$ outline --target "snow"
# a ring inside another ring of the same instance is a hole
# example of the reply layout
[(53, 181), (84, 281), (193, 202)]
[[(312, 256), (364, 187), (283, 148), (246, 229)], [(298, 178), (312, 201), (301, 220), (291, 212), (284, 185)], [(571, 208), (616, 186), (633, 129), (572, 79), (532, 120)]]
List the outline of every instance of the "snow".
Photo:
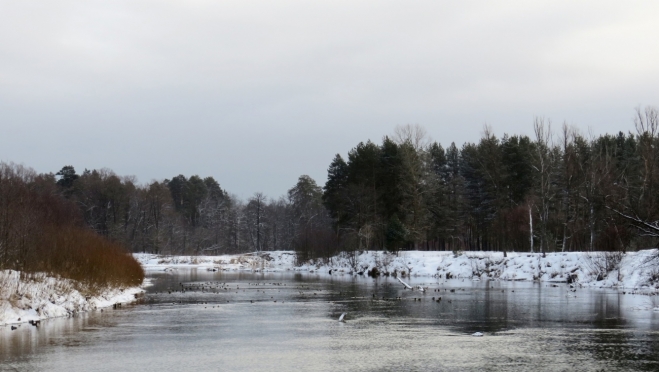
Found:
[[(404, 251), (397, 254), (380, 251), (364, 251), (340, 254), (329, 259), (313, 260), (297, 265), (294, 251), (276, 251), (246, 254), (211, 256), (163, 256), (151, 254), (138, 254), (134, 255), (147, 271), (173, 271), (183, 268), (200, 268), (210, 270), (237, 271), (294, 271), (324, 274), (339, 275), (366, 275), (376, 269), (378, 273), (393, 275), (397, 277), (434, 277), (443, 279), (498, 280), (513, 281), (572, 282), (576, 285), (594, 287), (614, 287), (642, 292), (655, 293), (659, 285), (656, 280), (659, 276), (659, 262), (649, 260), (659, 254), (656, 249), (616, 254), (600, 252), (554, 252), (544, 255), (540, 253), (522, 253), (508, 252), (505, 258), (502, 252)], [(607, 263), (616, 267), (608, 273), (605, 269)]]
[(73, 280), (50, 277), (43, 273), (23, 274), (19, 271), (5, 270), (0, 272), (0, 325), (14, 324), (56, 317), (61, 317), (73, 315), (77, 313), (111, 306), (115, 304), (133, 302), (144, 291), (141, 287), (121, 288), (108, 288), (95, 295), (87, 296), (83, 295), (78, 289), (82, 290), (83, 286)]
[(133, 255), (143, 267), (145, 271), (163, 271), (170, 272), (178, 269), (193, 268), (199, 268), (211, 271), (215, 270), (232, 271), (244, 270), (253, 271), (283, 271), (290, 270), (294, 267), (296, 258), (295, 252), (289, 251), (274, 251), (267, 252), (231, 255), (207, 256), (167, 256), (151, 254), (137, 253)]

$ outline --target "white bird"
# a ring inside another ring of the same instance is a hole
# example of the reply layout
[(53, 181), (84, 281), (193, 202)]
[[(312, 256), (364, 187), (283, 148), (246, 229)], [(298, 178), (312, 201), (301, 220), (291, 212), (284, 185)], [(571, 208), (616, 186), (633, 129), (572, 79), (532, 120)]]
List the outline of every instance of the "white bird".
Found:
[(475, 332), (477, 333), (474, 333), (470, 336), (477, 337), (483, 337), (484, 334), (480, 332)]
[(339, 319), (339, 322), (345, 322), (345, 320), (344, 319), (347, 314), (345, 311), (344, 313), (342, 313)]

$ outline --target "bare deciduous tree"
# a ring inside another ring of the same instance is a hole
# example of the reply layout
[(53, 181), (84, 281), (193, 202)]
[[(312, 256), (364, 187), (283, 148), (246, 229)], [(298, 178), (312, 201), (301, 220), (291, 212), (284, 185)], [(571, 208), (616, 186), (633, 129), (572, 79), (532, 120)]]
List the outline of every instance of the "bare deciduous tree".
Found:
[(393, 140), (400, 145), (406, 143), (411, 144), (416, 151), (427, 148), (432, 141), (425, 128), (418, 124), (408, 124), (404, 125), (397, 125), (394, 130)]

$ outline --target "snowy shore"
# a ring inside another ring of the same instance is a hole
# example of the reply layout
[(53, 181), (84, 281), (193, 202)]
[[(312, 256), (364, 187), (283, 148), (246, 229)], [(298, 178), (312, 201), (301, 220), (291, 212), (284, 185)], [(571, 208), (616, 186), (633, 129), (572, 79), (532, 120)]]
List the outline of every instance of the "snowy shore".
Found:
[(365, 251), (335, 256), (328, 260), (311, 261), (296, 265), (295, 252), (289, 251), (262, 252), (258, 254), (246, 254), (211, 256), (165, 256), (149, 254), (134, 254), (135, 258), (141, 263), (146, 271), (174, 271), (185, 268), (199, 268), (209, 270), (236, 271), (261, 271), (266, 272), (289, 271), (309, 272), (330, 275), (330, 269), (333, 275), (364, 275), (373, 274), (375, 269), (382, 275), (410, 276), (480, 280), (536, 281), (545, 282), (573, 282), (583, 286), (602, 287), (614, 287), (649, 292), (657, 292), (659, 285), (659, 261), (650, 259), (659, 253), (656, 249), (625, 253), (583, 252), (547, 253), (545, 257), (539, 253), (507, 253), (506, 257), (500, 252), (403, 251), (397, 255), (379, 251)]
[[(615, 287), (650, 294), (659, 294), (659, 261), (651, 259), (659, 254), (656, 249), (620, 254), (609, 254), (601, 252), (582, 252), (548, 253), (544, 256), (539, 253), (508, 253), (506, 257), (500, 252), (403, 251), (397, 255), (380, 251), (363, 251), (352, 254), (344, 253), (329, 259), (297, 263), (295, 252), (291, 251), (262, 252), (257, 254), (245, 254), (210, 256), (166, 256), (150, 254), (133, 254), (147, 272), (174, 272), (178, 270), (195, 268), (209, 271), (296, 272), (306, 272), (318, 275), (392, 275), (400, 277), (432, 277), (440, 279), (499, 280), (515, 281), (572, 282), (577, 285), (592, 287)], [(141, 287), (107, 289), (94, 296), (86, 296), (78, 290), (79, 286), (72, 280), (49, 277), (42, 273), (21, 275), (18, 271), (6, 270), (0, 272), (0, 325), (5, 325), (72, 315), (77, 313), (135, 301), (144, 291)]]
[(50, 277), (43, 273), (27, 274), (11, 270), (0, 271), (0, 325), (14, 324), (33, 321), (38, 321), (49, 318), (69, 316), (81, 312), (104, 308), (116, 304), (133, 302), (145, 291), (139, 287), (107, 289), (94, 296), (85, 296), (77, 288), (81, 287), (72, 280)]

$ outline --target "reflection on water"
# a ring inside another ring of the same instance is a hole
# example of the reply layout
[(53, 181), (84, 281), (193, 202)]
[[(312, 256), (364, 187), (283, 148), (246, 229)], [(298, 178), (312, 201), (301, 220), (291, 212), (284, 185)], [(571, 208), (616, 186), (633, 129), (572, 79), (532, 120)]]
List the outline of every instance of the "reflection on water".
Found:
[[(643, 296), (623, 295), (611, 290), (578, 290), (572, 293), (563, 285), (511, 282), (438, 281), (426, 278), (412, 278), (410, 284), (429, 286), (426, 293), (408, 291), (392, 278), (369, 279), (361, 277), (284, 274), (212, 273), (190, 270), (174, 275), (159, 275), (142, 304), (84, 314), (74, 318), (43, 321), (39, 329), (25, 324), (15, 331), (0, 327), (0, 370), (39, 371), (137, 370), (148, 371), (200, 369), (242, 371), (273, 370), (342, 371), (473, 370), (556, 370), (659, 370), (659, 314), (646, 310), (649, 299)], [(342, 312), (348, 312), (346, 323), (336, 321)], [(477, 331), (486, 333), (484, 337), (469, 336)]]

